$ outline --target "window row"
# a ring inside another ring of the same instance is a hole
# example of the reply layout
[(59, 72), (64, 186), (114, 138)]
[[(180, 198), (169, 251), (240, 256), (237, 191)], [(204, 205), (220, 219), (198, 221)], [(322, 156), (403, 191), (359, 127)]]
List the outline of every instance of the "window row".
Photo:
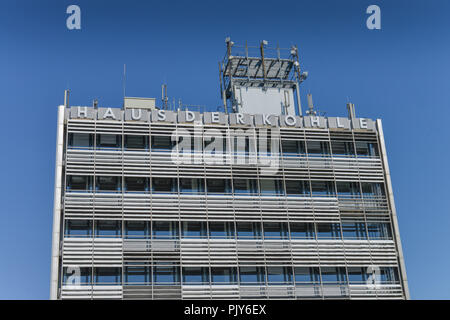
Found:
[[(307, 154), (314, 155), (357, 156), (370, 157), (379, 155), (377, 142), (345, 140), (317, 141), (311, 140), (307, 141), (301, 140), (293, 140), (281, 139), (281, 142), (273, 145), (269, 136), (267, 136), (267, 145), (265, 145), (258, 143), (251, 137), (245, 136), (233, 137), (233, 152), (260, 152), (271, 153), (275, 147), (284, 155), (303, 155)], [(157, 151), (170, 151), (176, 144), (170, 135), (161, 136), (155, 135), (128, 135), (106, 134), (99, 134), (85, 133), (68, 133), (68, 146), (72, 148), (92, 148), (95, 146), (100, 149), (105, 148), (119, 149), (123, 147), (127, 150), (147, 150), (151, 149)], [(178, 143), (183, 143), (183, 151), (201, 151), (207, 148), (211, 149), (210, 143), (221, 148), (217, 151), (227, 152), (229, 147), (226, 139), (221, 137), (208, 137), (203, 140), (200, 138), (192, 138), (189, 144), (182, 140), (187, 137), (179, 137)]]
[(109, 176), (87, 176), (69, 175), (67, 178), (67, 191), (93, 191), (95, 179), (95, 191), (118, 192), (142, 192), (163, 193), (179, 193), (194, 194), (209, 193), (228, 194), (232, 193), (237, 194), (287, 195), (292, 196), (300, 195), (307, 196), (330, 196), (373, 197), (380, 197), (385, 195), (384, 186), (382, 183), (360, 182), (291, 180), (273, 179), (238, 179), (168, 178), (129, 177)]
[(122, 275), (122, 267), (83, 267), (79, 268), (65, 267), (63, 271), (63, 283), (67, 285), (74, 284), (122, 284), (122, 276), (125, 284), (172, 284), (179, 283), (192, 285), (197, 284), (231, 284), (250, 285), (305, 284), (339, 284), (343, 285), (350, 284), (390, 284), (399, 282), (398, 271), (396, 267), (297, 267), (272, 266), (262, 267), (253, 266), (239, 267), (182, 267), (171, 265), (164, 266), (132, 266), (124, 267)]
[(327, 223), (273, 222), (218, 222), (184, 221), (179, 222), (167, 221), (125, 221), (113, 220), (65, 220), (65, 237), (118, 237), (133, 238), (172, 239), (187, 238), (236, 239), (352, 239), (364, 240), (369, 239), (392, 239), (391, 225), (389, 223), (375, 222), (366, 223), (360, 222)]

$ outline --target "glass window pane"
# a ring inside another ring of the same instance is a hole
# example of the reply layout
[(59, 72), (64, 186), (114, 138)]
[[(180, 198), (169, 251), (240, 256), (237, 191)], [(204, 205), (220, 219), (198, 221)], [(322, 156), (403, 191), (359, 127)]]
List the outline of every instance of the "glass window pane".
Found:
[(92, 235), (92, 220), (74, 220), (70, 219), (65, 221), (65, 236), (70, 237), (91, 237)]
[(265, 239), (286, 239), (287, 237), (287, 223), (269, 222), (264, 222), (263, 224), (264, 236)]
[(341, 237), (340, 229), (340, 225), (337, 223), (318, 223), (317, 226), (317, 238), (320, 239), (340, 239)]
[(209, 282), (209, 268), (203, 267), (184, 267), (182, 272), (183, 276), (183, 283), (191, 285), (192, 284), (208, 284)]
[(117, 267), (97, 267), (95, 268), (94, 269), (94, 282), (97, 284), (117, 284), (117, 285), (121, 284), (121, 268)]
[(152, 228), (153, 238), (158, 239), (173, 239), (178, 238), (178, 223), (174, 222), (162, 221), (154, 221), (153, 224)]
[(117, 191), (115, 192), (121, 191), (121, 179), (120, 177), (112, 176), (97, 176), (96, 179), (96, 190), (99, 191)]
[(239, 222), (237, 223), (236, 224), (237, 234), (239, 239), (257, 239), (261, 238), (261, 225), (260, 223), (250, 222)]
[(264, 284), (265, 282), (265, 275), (264, 268), (262, 267), (251, 266), (249, 267), (240, 267), (239, 270), (240, 283), (244, 285), (247, 284)]
[(309, 183), (308, 181), (300, 180), (286, 180), (286, 191), (287, 195), (310, 195), (310, 188)]
[(150, 267), (142, 266), (137, 266), (135, 267), (126, 267), (125, 270), (125, 282), (128, 284), (139, 284), (150, 283), (151, 281), (151, 271)]
[(155, 266), (153, 272), (154, 282), (158, 283), (167, 284), (172, 284), (179, 283), (180, 281), (180, 268), (177, 266)]
[(81, 148), (89, 148), (93, 146), (93, 134), (87, 133), (69, 133), (69, 145), (70, 147)]
[(128, 149), (144, 150), (148, 149), (148, 136), (140, 135), (125, 135), (124, 139), (125, 141), (125, 148)]
[(314, 224), (312, 223), (290, 223), (290, 233), (291, 239), (314, 239), (315, 237)]
[(311, 185), (312, 193), (313, 196), (333, 196), (335, 195), (334, 184), (332, 181), (311, 181)]
[(236, 278), (236, 268), (232, 267), (212, 267), (211, 270), (211, 279), (212, 283), (217, 284), (229, 284), (236, 283), (237, 279)]
[(145, 177), (125, 177), (124, 179), (125, 187), (125, 191), (128, 192), (142, 192), (149, 191), (149, 179)]
[(267, 267), (267, 279), (269, 284), (283, 284), (292, 282), (292, 271), (291, 267), (277, 267), (269, 266), (271, 267)]
[(231, 188), (230, 181), (229, 179), (208, 179), (206, 180), (207, 188), (207, 192), (210, 193), (217, 193), (222, 194), (231, 192)]
[(182, 224), (182, 237), (187, 238), (205, 238), (207, 233), (206, 223), (204, 222), (192, 221), (183, 221)]
[(149, 236), (150, 228), (150, 222), (146, 221), (126, 221), (125, 224), (125, 235), (129, 238), (145, 238)]
[(209, 225), (209, 229), (210, 237), (213, 238), (234, 238), (234, 223), (232, 222), (210, 222)]
[(91, 284), (91, 275), (92, 269), (89, 267), (64, 267), (63, 270), (63, 284), (66, 285), (82, 285)]
[(329, 153), (329, 143), (326, 141), (310, 141), (312, 140), (308, 141), (307, 140), (306, 145), (308, 154), (315, 155), (328, 155)]
[(315, 267), (295, 267), (294, 269), (295, 281), (297, 283), (320, 283), (320, 277), (319, 268)]
[(260, 181), (260, 190), (261, 194), (272, 195), (283, 195), (284, 193), (284, 189), (283, 185), (282, 180), (274, 179), (263, 179), (261, 180)]
[(177, 192), (177, 181), (173, 178), (153, 178), (152, 181), (152, 192), (168, 193)]
[(355, 155), (355, 151), (353, 141), (335, 141), (331, 140), (331, 146), (333, 154), (333, 155), (344, 156), (353, 156)]
[(97, 147), (100, 148), (120, 148), (121, 146), (122, 135), (107, 134), (97, 134)]
[(95, 223), (95, 230), (96, 236), (101, 237), (120, 237), (122, 232), (121, 221), (101, 220), (96, 220)]
[(204, 180), (199, 178), (180, 178), (179, 182), (180, 184), (180, 192), (182, 193), (199, 194), (204, 192)]
[(252, 179), (234, 179), (233, 181), (233, 185), (235, 194), (254, 194), (258, 192), (257, 181), (258, 180)]

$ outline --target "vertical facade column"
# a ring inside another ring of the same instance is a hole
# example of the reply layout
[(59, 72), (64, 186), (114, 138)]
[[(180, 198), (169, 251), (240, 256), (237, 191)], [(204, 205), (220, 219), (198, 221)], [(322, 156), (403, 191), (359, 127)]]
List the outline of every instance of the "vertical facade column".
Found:
[(62, 211), (61, 205), (62, 201), (61, 197), (62, 193), (62, 183), (63, 161), (64, 124), (65, 109), (65, 105), (59, 105), (58, 110), (57, 139), (56, 148), (55, 178), (54, 200), (53, 221), (52, 244), (51, 270), (50, 293), (50, 299), (55, 301), (58, 297), (58, 282), (60, 251), (60, 228)]
[(376, 123), (377, 125), (378, 137), (380, 145), (381, 155), (381, 159), (383, 164), (386, 183), (386, 189), (387, 197), (391, 211), (393, 227), (395, 233), (394, 238), (396, 243), (396, 247), (398, 254), (399, 263), (401, 280), (405, 298), (409, 300), (410, 298), (405, 265), (402, 248), (397, 217), (395, 203), (394, 204), (393, 188), (392, 188), (390, 172), (387, 158), (387, 154), (385, 145), (384, 136), (381, 119), (377, 119)]

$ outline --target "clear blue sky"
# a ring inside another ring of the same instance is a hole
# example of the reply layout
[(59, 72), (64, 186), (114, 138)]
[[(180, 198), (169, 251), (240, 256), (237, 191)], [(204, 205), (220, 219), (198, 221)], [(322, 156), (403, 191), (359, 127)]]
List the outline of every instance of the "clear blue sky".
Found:
[[(236, 43), (248, 40), (251, 45), (265, 39), (284, 48), (296, 43), (300, 48), (302, 68), (310, 74), (303, 87), (303, 98), (308, 90), (313, 94), (315, 104), (329, 115), (345, 116), (347, 96), (356, 106), (358, 116), (383, 119), (408, 278), (412, 298), (450, 298), (450, 266), (449, 241), (450, 221), (449, 132), (447, 128), (450, 117), (450, 1), (369, 0), (259, 1), (99, 1), (74, 0), (40, 1), (2, 0), (0, 6), (0, 44), (1, 142), (2, 146), (0, 195), (1, 199), (0, 248), (0, 299), (48, 299), (49, 288), (56, 124), (56, 106), (63, 103), (63, 89), (70, 88), (72, 105), (90, 105), (95, 97), (102, 106), (118, 107), (122, 105), (122, 64), (127, 63), (127, 96), (160, 97), (161, 82), (168, 82), (169, 97), (181, 98), (184, 103), (205, 105), (212, 109), (220, 104), (217, 61), (225, 54), (225, 37), (230, 36)], [(382, 29), (370, 31), (365, 27), (365, 10), (370, 3), (381, 6)], [(66, 27), (66, 7), (74, 3), (81, 7), (81, 31), (69, 31)]]

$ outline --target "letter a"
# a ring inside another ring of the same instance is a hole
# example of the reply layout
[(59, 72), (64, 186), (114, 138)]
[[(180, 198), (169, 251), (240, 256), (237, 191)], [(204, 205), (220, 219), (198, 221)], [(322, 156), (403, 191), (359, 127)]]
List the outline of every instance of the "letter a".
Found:
[(81, 29), (81, 11), (79, 6), (75, 5), (70, 5), (69, 7), (68, 5), (66, 12), (68, 14), (72, 14), (67, 18), (66, 22), (66, 25), (69, 30), (77, 29)]
[(367, 18), (366, 25), (369, 30), (377, 29), (381, 29), (381, 11), (379, 6), (375, 5), (371, 5), (367, 8), (366, 13), (368, 14), (372, 14)]

